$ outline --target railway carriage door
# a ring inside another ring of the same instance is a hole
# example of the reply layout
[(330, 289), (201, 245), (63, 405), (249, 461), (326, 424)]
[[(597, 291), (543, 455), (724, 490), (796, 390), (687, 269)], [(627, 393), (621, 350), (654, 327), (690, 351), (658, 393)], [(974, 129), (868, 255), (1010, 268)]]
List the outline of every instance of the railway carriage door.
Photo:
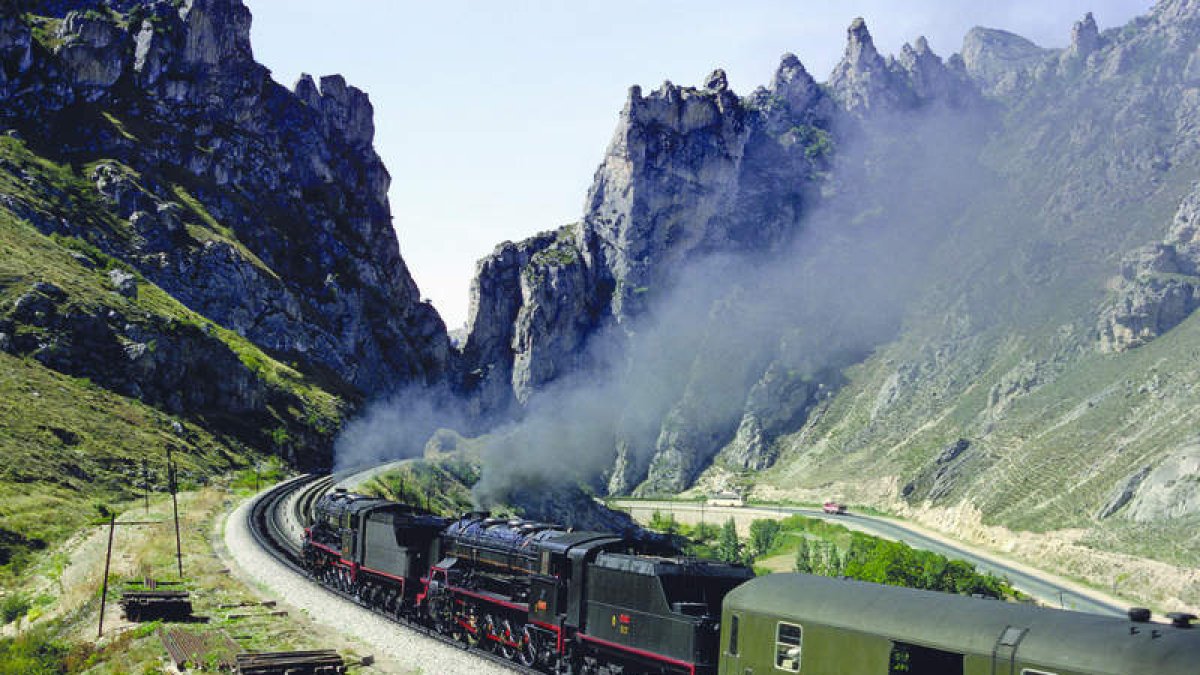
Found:
[(1028, 629), (1007, 626), (998, 638), (992, 652), (992, 675), (1016, 675), (1016, 654), (1019, 644), (1026, 634)]
[(736, 675), (752, 675), (752, 668), (747, 667), (743, 672), (741, 668), (740, 647), (742, 618), (740, 614), (731, 612), (726, 627), (726, 632), (722, 635), (723, 641), (721, 652), (722, 664), (720, 672)]

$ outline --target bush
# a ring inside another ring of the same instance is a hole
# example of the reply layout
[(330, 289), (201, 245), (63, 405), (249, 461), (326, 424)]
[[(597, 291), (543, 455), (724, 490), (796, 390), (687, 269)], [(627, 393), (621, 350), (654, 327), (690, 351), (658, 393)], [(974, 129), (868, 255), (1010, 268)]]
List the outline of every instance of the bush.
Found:
[(1020, 596), (1006, 580), (991, 574), (981, 573), (971, 564), (961, 560), (953, 560), (933, 552), (915, 549), (905, 544), (850, 531), (842, 526), (820, 520), (793, 516), (781, 522), (782, 530), (799, 535), (794, 567), (796, 571), (826, 576), (844, 576), (858, 580), (920, 589), (999, 598), (1015, 598)]
[(52, 675), (77, 671), (72, 665), (72, 648), (63, 642), (54, 638), (44, 629), (34, 629), (13, 638), (0, 639), (0, 675)]
[(32, 603), (28, 597), (20, 593), (14, 592), (4, 597), (3, 601), (0, 601), (0, 620), (6, 625), (26, 615), (32, 607)]
[(648, 524), (649, 529), (669, 534), (677, 534), (680, 530), (680, 525), (676, 520), (673, 513), (669, 513), (665, 516), (659, 511), (655, 509)]

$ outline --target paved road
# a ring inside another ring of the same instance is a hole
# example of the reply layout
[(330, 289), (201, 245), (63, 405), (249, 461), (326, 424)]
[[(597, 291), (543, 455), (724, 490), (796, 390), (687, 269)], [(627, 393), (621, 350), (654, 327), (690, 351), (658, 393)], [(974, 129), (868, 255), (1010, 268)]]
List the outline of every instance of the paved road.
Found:
[(1043, 575), (1034, 575), (1020, 570), (987, 554), (952, 545), (908, 528), (901, 522), (851, 513), (835, 516), (823, 513), (820, 509), (758, 505), (747, 508), (702, 506), (694, 502), (651, 502), (636, 500), (612, 500), (611, 505), (621, 508), (702, 512), (713, 515), (753, 515), (758, 517), (796, 514), (833, 521), (863, 532), (906, 543), (912, 547), (927, 550), (974, 564), (979, 570), (1006, 577), (1014, 587), (1051, 606), (1104, 615), (1126, 616), (1126, 607), (1081, 594), (1069, 587), (1054, 582)]

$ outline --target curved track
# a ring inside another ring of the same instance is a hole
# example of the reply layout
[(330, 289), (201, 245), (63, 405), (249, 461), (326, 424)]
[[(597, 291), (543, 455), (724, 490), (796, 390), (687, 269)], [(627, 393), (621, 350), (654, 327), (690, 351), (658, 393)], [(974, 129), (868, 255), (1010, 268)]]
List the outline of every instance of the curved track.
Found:
[[(338, 480), (339, 476), (307, 474), (282, 483), (255, 497), (248, 511), (249, 530), (260, 547), (296, 573), (308, 576), (302, 564), (301, 544), (296, 533), (308, 524), (308, 515), (314, 502), (322, 495), (331, 490)], [(433, 630), (428, 626), (367, 607), (353, 595), (313, 582), (318, 587), (329, 593), (392, 622), (403, 628), (415, 631), (431, 639), (465, 650), (496, 665), (518, 673), (544, 675), (543, 671), (527, 668), (492, 652), (471, 648), (463, 643)]]

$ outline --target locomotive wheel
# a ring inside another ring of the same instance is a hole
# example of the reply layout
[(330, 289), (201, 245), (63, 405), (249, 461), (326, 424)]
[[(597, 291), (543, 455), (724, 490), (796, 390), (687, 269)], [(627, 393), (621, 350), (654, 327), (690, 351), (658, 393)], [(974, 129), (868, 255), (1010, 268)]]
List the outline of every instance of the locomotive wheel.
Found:
[(482, 642), (484, 648), (493, 650), (498, 643), (491, 640), (490, 636), (498, 634), (497, 623), (494, 617), (490, 614), (485, 614), (482, 619), (475, 622), (475, 626), (477, 631), (474, 635), (470, 636), (470, 643), (472, 647), (478, 646)]
[(527, 625), (522, 627), (518, 641), (521, 646), (517, 651), (517, 656), (518, 660), (523, 666), (532, 668), (537, 663), (537, 646), (535, 642), (533, 634)]
[(497, 643), (500, 654), (507, 659), (512, 660), (515, 658), (517, 649), (508, 644), (517, 640), (517, 636), (508, 620), (503, 620), (497, 632), (502, 641)]

